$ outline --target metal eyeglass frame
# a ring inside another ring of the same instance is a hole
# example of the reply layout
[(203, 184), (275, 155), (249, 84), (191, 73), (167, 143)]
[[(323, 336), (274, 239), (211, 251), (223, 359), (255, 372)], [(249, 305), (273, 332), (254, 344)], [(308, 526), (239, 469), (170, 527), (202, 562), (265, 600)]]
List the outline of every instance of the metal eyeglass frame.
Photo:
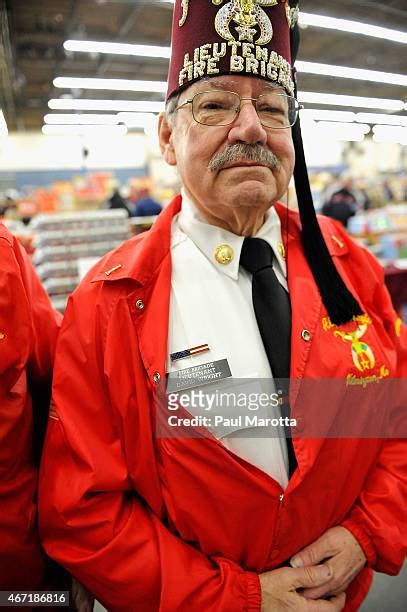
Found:
[(224, 127), (233, 123), (240, 113), (241, 109), (241, 102), (244, 100), (249, 100), (256, 103), (254, 105), (257, 115), (262, 126), (268, 129), (288, 129), (294, 126), (299, 116), (299, 111), (305, 107), (294, 97), (283, 93), (277, 95), (293, 99), (297, 104), (295, 121), (289, 125), (280, 127), (264, 125), (261, 120), (257, 108), (257, 101), (264, 94), (260, 94), (259, 98), (246, 97), (242, 97), (235, 92), (227, 90), (220, 90), (223, 92), (232, 94), (239, 98), (239, 105), (236, 109), (236, 113), (233, 119), (229, 123), (215, 124), (208, 124), (198, 121), (195, 116), (194, 111), (193, 102), (196, 96), (207, 93), (211, 93), (215, 90), (204, 90), (206, 91), (197, 92), (192, 98), (187, 100), (173, 110), (175, 112), (189, 104), (191, 104), (191, 110), (193, 118), (198, 124), (208, 127)]

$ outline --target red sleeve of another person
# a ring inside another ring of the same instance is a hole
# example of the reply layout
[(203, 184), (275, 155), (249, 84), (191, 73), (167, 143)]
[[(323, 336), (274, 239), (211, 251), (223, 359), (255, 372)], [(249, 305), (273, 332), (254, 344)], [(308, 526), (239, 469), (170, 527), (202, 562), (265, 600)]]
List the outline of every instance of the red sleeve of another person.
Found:
[(48, 409), (49, 392), (51, 381), (54, 350), (61, 317), (54, 311), (26, 253), (4, 226), (0, 226), (0, 454), (0, 589), (38, 589), (47, 587), (46, 560), (39, 543), (36, 515), (36, 491), (39, 453), (43, 427)]

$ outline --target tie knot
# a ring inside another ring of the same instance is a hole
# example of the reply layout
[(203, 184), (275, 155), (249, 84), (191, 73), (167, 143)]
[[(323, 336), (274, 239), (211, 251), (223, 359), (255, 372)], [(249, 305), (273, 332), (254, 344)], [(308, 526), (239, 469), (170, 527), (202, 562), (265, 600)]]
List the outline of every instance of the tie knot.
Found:
[(266, 267), (272, 266), (273, 258), (274, 255), (271, 247), (265, 240), (258, 238), (245, 238), (243, 242), (240, 258), (240, 264), (245, 269), (253, 275)]

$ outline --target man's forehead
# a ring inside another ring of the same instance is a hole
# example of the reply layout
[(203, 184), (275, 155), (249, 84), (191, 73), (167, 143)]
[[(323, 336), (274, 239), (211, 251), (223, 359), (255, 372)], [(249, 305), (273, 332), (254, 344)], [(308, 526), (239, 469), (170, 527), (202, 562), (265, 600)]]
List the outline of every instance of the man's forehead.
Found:
[(207, 78), (193, 84), (184, 91), (184, 95), (182, 97), (190, 98), (196, 93), (213, 89), (216, 90), (226, 90), (239, 92), (239, 89), (246, 83), (250, 83), (250, 85), (257, 95), (265, 91), (277, 91), (285, 93), (282, 88), (272, 83), (268, 82), (263, 79), (252, 77), (242, 77), (225, 75), (225, 76)]

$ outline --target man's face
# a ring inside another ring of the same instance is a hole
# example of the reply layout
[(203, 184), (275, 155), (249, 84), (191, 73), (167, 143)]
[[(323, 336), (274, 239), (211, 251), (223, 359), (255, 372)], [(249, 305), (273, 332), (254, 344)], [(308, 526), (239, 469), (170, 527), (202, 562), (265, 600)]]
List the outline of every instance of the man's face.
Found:
[[(177, 166), (183, 185), (204, 217), (213, 221), (226, 220), (232, 215), (251, 215), (255, 212), (263, 214), (286, 192), (294, 168), (294, 152), (290, 129), (276, 129), (262, 127), (252, 102), (246, 100), (242, 102), (240, 113), (230, 126), (208, 126), (197, 123), (192, 116), (191, 104), (187, 104), (176, 112), (170, 126), (162, 116), (160, 122), (160, 143), (165, 160), (170, 164)], [(214, 78), (194, 84), (181, 94), (179, 105), (192, 98), (196, 93), (213, 89), (222, 89), (235, 92), (242, 97), (256, 98), (272, 86), (263, 80), (250, 77), (223, 76)], [(236, 145), (248, 145), (253, 151), (254, 160), (249, 158), (246, 146), (242, 146), (236, 160)], [(232, 161), (223, 161), (227, 155), (230, 148)]]

